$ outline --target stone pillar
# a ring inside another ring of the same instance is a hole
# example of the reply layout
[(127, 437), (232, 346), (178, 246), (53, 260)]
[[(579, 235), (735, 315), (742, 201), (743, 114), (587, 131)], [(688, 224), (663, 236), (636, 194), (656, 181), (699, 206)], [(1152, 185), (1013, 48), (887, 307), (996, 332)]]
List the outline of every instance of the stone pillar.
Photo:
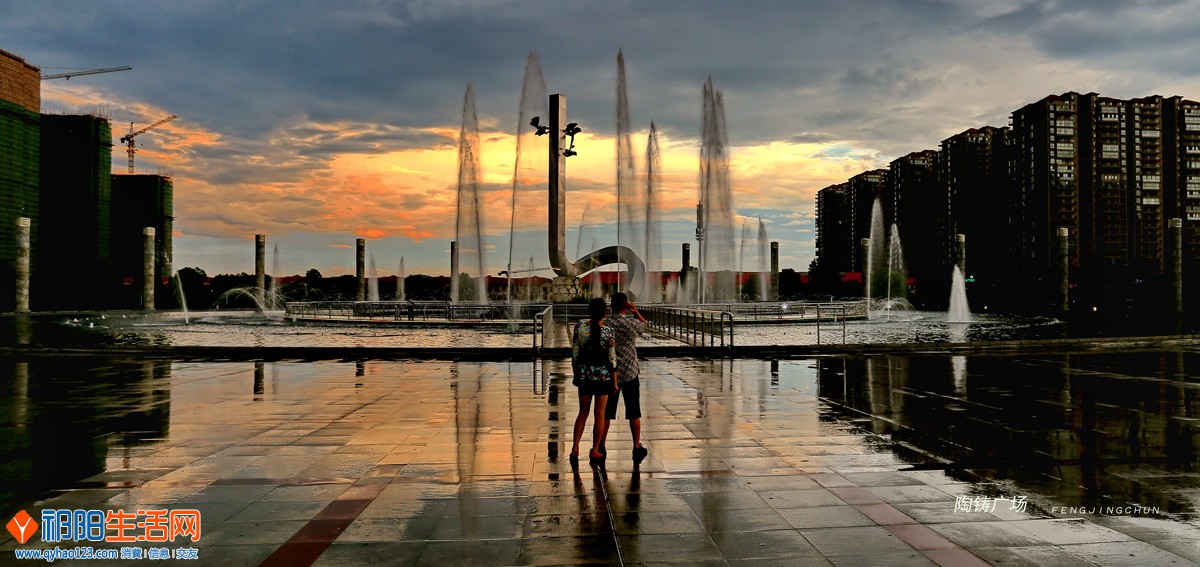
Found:
[(451, 268), (450, 293), (451, 301), (457, 303), (459, 298), (459, 253), (457, 240), (450, 243)]
[(1069, 230), (1066, 226), (1057, 228), (1058, 243), (1059, 265), (1057, 299), (1059, 311), (1064, 314), (1069, 313), (1070, 309), (1069, 296), (1069, 262), (1070, 258), (1069, 249)]
[(155, 263), (155, 228), (146, 226), (143, 230), (143, 266), (142, 281), (143, 285), (142, 296), (143, 310), (155, 310), (155, 283), (156, 278)]
[(966, 256), (966, 234), (957, 233), (956, 236), (956, 251), (955, 264), (959, 269), (965, 278), (967, 274), (965, 262)]
[(29, 305), (30, 273), (31, 222), (29, 218), (19, 217), (16, 224), (17, 237), (15, 296), (15, 312), (20, 313), (26, 313), (30, 311)]
[(691, 301), (690, 295), (687, 295), (687, 286), (690, 275), (690, 243), (682, 243), (682, 264), (679, 279), (679, 290), (675, 299), (681, 303)]
[(862, 259), (860, 265), (861, 274), (864, 296), (868, 301), (872, 297), (870, 266), (870, 238), (862, 238), (860, 241), (861, 255)]
[(1182, 218), (1172, 218), (1168, 219), (1166, 244), (1167, 276), (1169, 288), (1170, 312), (1177, 316), (1183, 313), (1182, 265), (1183, 261), (1182, 246)]
[(773, 301), (778, 299), (779, 293), (779, 241), (772, 241), (770, 244), (770, 269), (771, 269), (769, 286), (770, 300)]
[(357, 282), (356, 301), (363, 301), (366, 299), (365, 262), (365, 238), (356, 238), (356, 278)]
[(265, 305), (265, 291), (266, 287), (265, 278), (265, 258), (266, 238), (265, 234), (255, 234), (255, 287), (254, 292), (255, 296), (256, 306), (261, 311)]

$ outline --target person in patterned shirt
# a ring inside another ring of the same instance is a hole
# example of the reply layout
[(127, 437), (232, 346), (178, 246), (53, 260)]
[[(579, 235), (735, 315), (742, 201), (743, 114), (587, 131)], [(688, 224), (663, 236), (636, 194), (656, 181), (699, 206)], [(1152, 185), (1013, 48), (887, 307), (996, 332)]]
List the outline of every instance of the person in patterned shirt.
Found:
[(618, 373), (616, 366), (615, 335), (612, 328), (603, 323), (607, 309), (603, 299), (593, 299), (588, 306), (589, 320), (579, 322), (574, 328), (572, 335), (572, 357), (573, 383), (579, 390), (579, 411), (574, 425), (572, 449), (569, 456), (569, 462), (573, 468), (578, 468), (579, 446), (589, 415), (589, 410), (594, 398), (595, 415), (593, 427), (593, 445), (589, 453), (590, 465), (603, 467), (605, 456), (601, 448), (606, 431), (607, 422), (604, 418), (607, 397), (618, 389)]
[(625, 418), (629, 420), (633, 445), (632, 453), (635, 464), (640, 464), (648, 454), (648, 450), (641, 444), (641, 421), (639, 363), (636, 348), (636, 341), (645, 329), (646, 321), (625, 293), (619, 292), (612, 295), (611, 315), (605, 319), (605, 324), (615, 331), (616, 369), (619, 376), (618, 390), (610, 396), (606, 403), (604, 434), (600, 445), (603, 449), (611, 420), (616, 419), (616, 409), (618, 401), (624, 396), (625, 408)]

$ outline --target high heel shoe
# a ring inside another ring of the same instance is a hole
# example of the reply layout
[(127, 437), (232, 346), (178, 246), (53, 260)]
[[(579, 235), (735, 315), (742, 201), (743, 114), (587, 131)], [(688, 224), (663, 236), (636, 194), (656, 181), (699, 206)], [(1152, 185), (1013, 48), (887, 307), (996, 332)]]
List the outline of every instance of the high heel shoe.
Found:
[(591, 466), (603, 469), (604, 468), (606, 456), (605, 455), (595, 456), (589, 455), (589, 462)]
[(579, 466), (579, 456), (576, 454), (571, 454), (568, 459), (572, 469), (577, 470)]

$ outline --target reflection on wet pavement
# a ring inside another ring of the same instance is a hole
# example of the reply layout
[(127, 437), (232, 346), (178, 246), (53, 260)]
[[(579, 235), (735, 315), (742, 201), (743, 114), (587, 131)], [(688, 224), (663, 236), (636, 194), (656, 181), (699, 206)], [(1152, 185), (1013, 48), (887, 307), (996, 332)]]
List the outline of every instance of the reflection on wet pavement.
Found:
[[(605, 470), (572, 470), (565, 458), (577, 405), (568, 361), (504, 362), (395, 361), (333, 362), (151, 362), (90, 358), (37, 359), (0, 362), (0, 488), (7, 517), (22, 509), (192, 508), (201, 511), (200, 564), (558, 564), (599, 563), (911, 565), (1188, 564), (1200, 561), (1199, 384), (1189, 373), (1199, 362), (1195, 351), (1013, 357), (881, 356), (787, 360), (649, 359), (643, 364), (643, 434), (651, 454), (638, 469), (632, 465), (628, 423), (614, 420)], [(8, 538), (1, 553), (19, 546)], [(25, 547), (53, 546), (35, 539)]]

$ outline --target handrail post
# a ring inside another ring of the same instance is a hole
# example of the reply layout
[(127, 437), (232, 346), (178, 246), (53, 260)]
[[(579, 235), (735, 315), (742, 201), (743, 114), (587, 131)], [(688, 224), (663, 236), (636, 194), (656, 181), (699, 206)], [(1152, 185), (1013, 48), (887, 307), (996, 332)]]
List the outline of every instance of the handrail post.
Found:
[(816, 331), (817, 341), (817, 345), (821, 344), (820, 338), (821, 322), (821, 306), (819, 303), (816, 307), (816, 325), (817, 333)]

